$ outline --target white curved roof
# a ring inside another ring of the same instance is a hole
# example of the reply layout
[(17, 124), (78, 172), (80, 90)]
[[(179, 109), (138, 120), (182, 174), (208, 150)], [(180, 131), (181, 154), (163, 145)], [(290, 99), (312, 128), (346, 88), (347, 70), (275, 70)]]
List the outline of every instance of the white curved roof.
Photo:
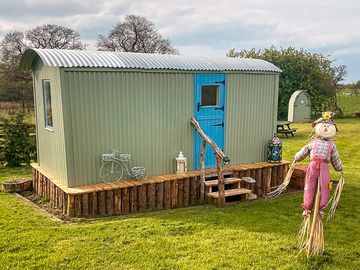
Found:
[(36, 58), (40, 57), (45, 66), (58, 67), (86, 67), (93, 68), (97, 67), (110, 68), (137, 69), (158, 69), (181, 70), (208, 71), (244, 71), (281, 72), (281, 70), (273, 64), (263, 60), (257, 59), (219, 57), (215, 58), (195, 56), (171, 55), (138, 53), (120, 52), (98, 51), (74, 50), (46, 49), (27, 49), (21, 60), (20, 66), (27, 68), (31, 68)]

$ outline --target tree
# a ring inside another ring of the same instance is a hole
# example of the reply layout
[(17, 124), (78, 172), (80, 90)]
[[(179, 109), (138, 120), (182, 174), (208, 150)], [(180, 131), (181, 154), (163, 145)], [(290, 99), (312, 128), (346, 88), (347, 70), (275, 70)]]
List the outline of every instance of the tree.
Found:
[(118, 23), (107, 35), (99, 35), (96, 46), (100, 50), (105, 50), (129, 52), (155, 53), (166, 54), (178, 54), (178, 50), (173, 46), (169, 40), (162, 37), (158, 32), (154, 24), (144, 17), (135, 15), (126, 15), (124, 21)]
[(16, 31), (7, 34), (3, 39), (0, 44), (1, 59), (0, 64), (0, 100), (11, 101), (21, 101), (24, 108), (27, 101), (32, 101), (32, 97), (31, 84), (32, 80), (29, 71), (26, 71), (19, 68), (19, 63), (22, 55), (28, 46), (25, 42), (23, 32)]
[(32, 47), (39, 48), (60, 49), (83, 50), (87, 45), (83, 43), (80, 39), (80, 33), (70, 28), (52, 24), (48, 24), (46, 25), (39, 26), (25, 32), (26, 38), (29, 42)]
[(279, 85), (278, 116), (283, 118), (287, 116), (289, 99), (295, 90), (307, 90), (311, 97), (313, 113), (318, 114), (324, 110), (333, 110), (338, 111), (336, 96), (336, 89), (339, 82), (343, 79), (346, 74), (346, 66), (333, 66), (334, 61), (323, 55), (318, 53), (311, 53), (301, 49), (298, 50), (293, 47), (277, 49), (273, 46), (268, 49), (258, 50), (252, 49), (248, 50), (235, 51), (235, 49), (230, 49), (227, 54), (228, 57), (243, 57), (261, 59), (268, 61), (279, 67), (282, 71), (280, 78)]
[(351, 86), (351, 90), (353, 95), (357, 97), (360, 95), (360, 80), (358, 81)]
[(0, 52), (1, 56), (0, 61), (0, 100), (5, 101), (11, 101), (22, 102), (24, 108), (26, 104), (32, 104), (33, 100), (32, 89), (32, 80), (30, 71), (20, 69), (19, 66), (20, 60), (25, 50), (30, 47), (38, 48), (77, 49), (83, 49), (87, 46), (80, 40), (80, 36), (78, 32), (72, 29), (57, 25), (48, 24), (46, 25), (39, 26), (25, 32), (16, 31), (6, 34), (0, 43)]

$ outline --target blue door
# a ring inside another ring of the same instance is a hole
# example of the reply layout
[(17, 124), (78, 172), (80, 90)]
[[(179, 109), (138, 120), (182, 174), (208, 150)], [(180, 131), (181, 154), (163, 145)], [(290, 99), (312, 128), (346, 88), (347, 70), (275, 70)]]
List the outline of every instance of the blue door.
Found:
[[(225, 124), (224, 120), (225, 102), (225, 74), (195, 74), (194, 110), (195, 118), (199, 123), (204, 132), (223, 150), (224, 146), (224, 132)], [(195, 130), (195, 144), (194, 148), (195, 152), (194, 165), (195, 169), (200, 169), (200, 156), (202, 140)], [(205, 155), (205, 167), (216, 167), (216, 158), (213, 149), (207, 144)]]

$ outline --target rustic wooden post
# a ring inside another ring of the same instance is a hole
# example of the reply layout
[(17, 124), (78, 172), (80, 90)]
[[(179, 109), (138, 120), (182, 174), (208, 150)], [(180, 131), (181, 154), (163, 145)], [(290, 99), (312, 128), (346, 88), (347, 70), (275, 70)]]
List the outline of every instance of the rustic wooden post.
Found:
[(106, 215), (106, 195), (105, 191), (102, 191), (98, 192), (98, 209), (99, 215), (103, 216)]
[(255, 175), (256, 184), (255, 182), (256, 188), (256, 192), (257, 196), (259, 196), (263, 193), (261, 191), (262, 175), (262, 169), (260, 168), (256, 170), (256, 177)]
[(178, 182), (178, 205), (179, 207), (183, 207), (184, 205), (184, 179), (179, 179)]
[(284, 178), (284, 166), (282, 163), (278, 168), (278, 174), (277, 179), (278, 177), (277, 182), (277, 186), (281, 184), (283, 182)]
[[(229, 162), (230, 160), (216, 144), (213, 140), (206, 135), (201, 128), (198, 122), (192, 117), (191, 119), (191, 123), (195, 128), (199, 135), (202, 137), (203, 141), (202, 146), (202, 151), (204, 147), (205, 148), (207, 142), (211, 147), (212, 147), (216, 154), (217, 164), (218, 183), (219, 191), (219, 197), (218, 202), (219, 206), (224, 206), (225, 204), (225, 199), (224, 180), (222, 164), (222, 160)], [(201, 189), (200, 193), (203, 193), (202, 187)], [(204, 177), (200, 180), (203, 181), (205, 177)], [(205, 154), (205, 149), (204, 152)]]
[(164, 181), (164, 209), (169, 209), (171, 207), (170, 192), (171, 192), (170, 185), (170, 181)]
[(82, 205), (82, 211), (81, 211), (83, 216), (87, 217), (89, 215), (88, 198), (88, 193), (85, 193), (81, 195)]
[(149, 210), (155, 210), (156, 208), (156, 193), (155, 182), (150, 182), (147, 186), (147, 206)]
[(183, 203), (184, 207), (185, 207), (189, 206), (190, 196), (190, 180), (189, 178), (185, 178), (183, 182), (184, 193), (183, 194)]
[(178, 180), (172, 180), (170, 184), (171, 184), (171, 189), (170, 187), (171, 191), (171, 208), (174, 208), (178, 206)]
[(140, 212), (146, 211), (147, 207), (146, 185), (144, 184), (138, 187), (138, 207)]
[(267, 193), (271, 191), (271, 178), (272, 172), (270, 171), (272, 171), (271, 167), (267, 167), (269, 168), (266, 168), (266, 188), (265, 193)]
[(75, 215), (75, 200), (74, 195), (69, 194), (68, 197), (67, 212), (69, 217), (74, 217)]
[(164, 183), (162, 182), (157, 182), (155, 188), (156, 186), (156, 209), (159, 210), (163, 209), (164, 205)]
[(204, 200), (205, 198), (205, 168), (204, 163), (206, 146), (206, 142), (203, 138), (202, 143), (200, 158), (200, 201)]
[(276, 166), (273, 166), (272, 168), (271, 183), (271, 187), (275, 187), (277, 185), (277, 181), (278, 169), (280, 167)]
[(130, 208), (130, 212), (133, 213), (137, 212), (138, 208), (137, 201), (137, 186), (134, 186), (129, 188), (129, 195), (130, 199), (129, 197)]
[(222, 165), (222, 159), (220, 156), (216, 155), (217, 163), (218, 184), (219, 192), (218, 204), (221, 208), (222, 207), (225, 205), (225, 196), (224, 179)]
[(115, 215), (120, 215), (121, 213), (121, 191), (120, 189), (116, 189), (114, 192), (114, 211)]
[(106, 211), (107, 215), (111, 216), (114, 215), (114, 203), (113, 192), (112, 190), (108, 190), (104, 192), (106, 192)]
[(99, 214), (98, 207), (98, 195), (97, 197), (98, 193), (97, 192), (93, 192), (91, 196), (92, 197), (92, 201), (91, 214), (93, 216), (95, 216)]

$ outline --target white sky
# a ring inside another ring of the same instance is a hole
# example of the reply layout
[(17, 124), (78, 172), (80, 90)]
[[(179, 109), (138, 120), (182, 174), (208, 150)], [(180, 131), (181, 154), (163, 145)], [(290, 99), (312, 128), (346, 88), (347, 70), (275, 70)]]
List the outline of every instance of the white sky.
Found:
[(170, 1), (160, 0), (86, 0), (80, 1), (58, 0), (0, 0), (0, 38), (10, 31), (19, 30), (27, 30), (35, 26), (48, 23), (63, 25), (74, 29), (80, 32), (81, 38), (89, 44), (88, 49), (95, 49), (95, 42), (99, 34), (106, 34), (125, 14), (134, 14), (146, 16), (150, 20), (154, 22), (162, 35), (170, 39), (175, 46), (179, 49), (181, 54), (188, 55), (223, 56), (230, 48), (243, 49), (261, 49), (272, 45), (286, 47), (290, 46), (301, 47), (311, 52), (320, 52), (334, 60), (336, 65), (344, 64), (348, 66), (348, 75), (345, 82), (354, 82), (360, 79), (360, 15), (360, 2), (356, 0), (304, 0), (300, 1), (288, 0), (253, 0), (249, 1), (239, 0), (224, 0), (220, 1), (210, 0), (174, 0)]

